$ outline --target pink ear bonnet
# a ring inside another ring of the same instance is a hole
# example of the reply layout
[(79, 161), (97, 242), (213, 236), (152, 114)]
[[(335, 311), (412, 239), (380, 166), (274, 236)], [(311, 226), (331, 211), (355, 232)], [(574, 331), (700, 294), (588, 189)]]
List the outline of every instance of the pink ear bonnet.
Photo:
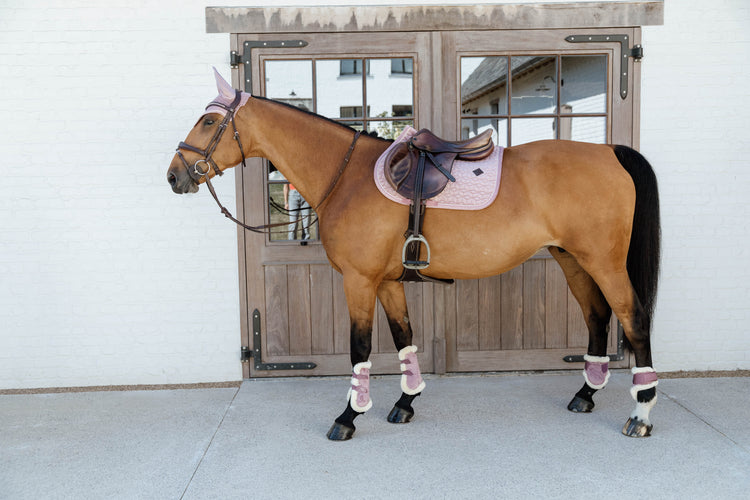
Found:
[[(213, 102), (218, 102), (228, 106), (234, 101), (236, 91), (219, 73), (215, 68), (213, 68), (217, 86), (219, 93)], [(226, 110), (220, 107), (209, 104), (204, 114), (213, 113), (219, 114), (222, 116), (226, 116)], [(235, 111), (243, 106), (249, 99), (251, 95), (243, 92), (240, 102)]]

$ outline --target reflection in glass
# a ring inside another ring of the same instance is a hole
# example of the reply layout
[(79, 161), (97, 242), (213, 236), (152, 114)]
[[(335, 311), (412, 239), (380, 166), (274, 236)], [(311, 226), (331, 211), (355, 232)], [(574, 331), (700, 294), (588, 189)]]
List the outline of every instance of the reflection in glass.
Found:
[(557, 58), (553, 56), (513, 56), (511, 60), (512, 87), (511, 110), (512, 115), (533, 114), (549, 114), (556, 113), (557, 101)]
[(462, 114), (490, 115), (507, 114), (507, 75), (508, 57), (501, 56), (497, 57), (461, 57), (461, 102)]
[(413, 74), (413, 60), (410, 58), (400, 58), (396, 59), (391, 59), (391, 75), (404, 74)]
[(364, 123), (361, 121), (341, 121), (341, 123), (355, 130), (362, 131), (364, 131)]
[(361, 72), (359, 77), (352, 73), (347, 74), (343, 73), (342, 68), (348, 68), (348, 62), (360, 61), (362, 60), (318, 60), (315, 65), (316, 83), (317, 113), (330, 118), (361, 118), (363, 114), (363, 90)]
[[(344, 59), (339, 61), (339, 76), (358, 75), (362, 75), (363, 66), (365, 63), (365, 61), (361, 59)], [(366, 72), (368, 75), (370, 71), (369, 62), (368, 60), (366, 68)]]
[(552, 139), (556, 139), (555, 122), (556, 118), (550, 117), (548, 118), (514, 118), (511, 122), (511, 144), (516, 145), (530, 142), (538, 140)]
[(603, 144), (607, 142), (607, 131), (606, 129), (607, 121), (606, 117), (560, 117), (560, 139), (586, 142)]
[[(318, 240), (317, 218), (309, 205), (293, 187), (292, 185), (285, 181), (269, 182), (268, 188), (269, 192), (269, 224), (283, 224), (270, 230), (270, 239), (274, 241), (295, 240)], [(284, 178), (275, 170), (276, 176), (273, 172), (269, 177)]]
[(309, 111), (313, 111), (312, 70), (312, 60), (270, 60), (265, 62), (266, 96)]
[(461, 122), (461, 139), (468, 139), (480, 134), (489, 129), (493, 130), (492, 138), (495, 145), (507, 147), (507, 119), (477, 118), (479, 119), (463, 119)]
[(397, 58), (399, 59), (368, 59), (370, 71), (366, 79), (367, 103), (367, 117), (386, 118), (401, 116), (413, 116), (413, 64), (411, 59)]
[(607, 109), (606, 97), (607, 87), (607, 55), (587, 55), (585, 56), (562, 56), (561, 61), (561, 113), (605, 113)]
[(414, 124), (412, 120), (401, 120), (397, 121), (393, 120), (394, 121), (368, 121), (368, 133), (376, 132), (379, 138), (388, 139), (396, 139), (403, 131), (408, 126), (413, 126)]

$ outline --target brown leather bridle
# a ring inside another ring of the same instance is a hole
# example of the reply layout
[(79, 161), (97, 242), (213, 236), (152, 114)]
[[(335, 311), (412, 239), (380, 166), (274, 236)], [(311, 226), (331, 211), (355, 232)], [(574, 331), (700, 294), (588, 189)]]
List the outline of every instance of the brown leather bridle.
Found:
[[(234, 138), (237, 142), (242, 158), (241, 165), (246, 168), (246, 158), (235, 122), (234, 116), (242, 97), (242, 91), (236, 90), (234, 100), (229, 105), (213, 100), (206, 108), (217, 106), (226, 110), (224, 117), (206, 148), (202, 149), (188, 144), (183, 141), (178, 144), (176, 154), (181, 160), (192, 180), (197, 184), (204, 178), (209, 191), (219, 207), (222, 214), (243, 228), (256, 233), (267, 233), (269, 229), (284, 226), (288, 227), (290, 223), (277, 223), (258, 226), (249, 226), (235, 218), (226, 207), (221, 204), (208, 174), (212, 168), (217, 176), (224, 175), (212, 158), (213, 154), (230, 122), (234, 132)], [(337, 173), (322, 199), (313, 210), (317, 210), (328, 198), (333, 191), (350, 159), (357, 141), (362, 131), (356, 131), (354, 138)], [(185, 150), (197, 153), (202, 156), (191, 167), (182, 154), (180, 150)], [(205, 170), (199, 166), (203, 163), (207, 164)]]

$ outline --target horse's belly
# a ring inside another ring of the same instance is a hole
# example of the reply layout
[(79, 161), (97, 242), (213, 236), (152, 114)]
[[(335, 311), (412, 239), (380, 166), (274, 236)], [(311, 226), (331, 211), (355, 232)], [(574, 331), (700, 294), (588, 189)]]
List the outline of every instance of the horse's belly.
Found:
[(424, 272), (431, 276), (443, 278), (470, 279), (497, 275), (507, 271), (523, 263), (544, 247), (555, 243), (544, 227), (529, 220), (503, 223), (492, 217), (470, 216), (460, 217), (452, 221), (445, 217), (435, 216), (434, 225), (428, 225), (426, 216), (424, 234), (431, 248), (431, 266)]

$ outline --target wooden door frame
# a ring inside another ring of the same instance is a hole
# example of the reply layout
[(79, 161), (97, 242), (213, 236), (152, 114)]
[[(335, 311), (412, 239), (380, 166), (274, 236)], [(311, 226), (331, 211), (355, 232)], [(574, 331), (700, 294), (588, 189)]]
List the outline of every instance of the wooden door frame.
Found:
[[(432, 128), (430, 114), (420, 115), (420, 110), (431, 109), (431, 60), (425, 60), (430, 48), (429, 34), (421, 32), (400, 32), (379, 36), (369, 33), (247, 34), (232, 34), (232, 50), (238, 51), (246, 41), (272, 41), (304, 39), (308, 45), (288, 51), (280, 48), (254, 49), (252, 53), (252, 74), (263, 76), (262, 63), (267, 60), (289, 60), (313, 58), (352, 58), (415, 57), (414, 121), (418, 125)], [(267, 236), (240, 232), (238, 238), (240, 265), (240, 294), (242, 321), (242, 345), (249, 348), (253, 345), (252, 316), (256, 308), (261, 312), (261, 332), (268, 332), (266, 270), (274, 266), (294, 265), (329, 266), (324, 247), (317, 241), (303, 246), (280, 241), (268, 242)], [(236, 173), (238, 213), (255, 225), (264, 224), (268, 215), (266, 196), (248, 196), (248, 193), (266, 192), (268, 180), (265, 174), (265, 160), (251, 158), (246, 169), (241, 169)], [(434, 364), (433, 353), (433, 286), (425, 283), (418, 294), (412, 285), (407, 285), (407, 294), (416, 336), (421, 338), (418, 355), (420, 363), (429, 372)], [(344, 355), (339, 349), (336, 354), (305, 355), (304, 360), (318, 364), (314, 370), (285, 370), (281, 373), (254, 369), (254, 363), (243, 363), (243, 377), (295, 376), (306, 375), (331, 375), (351, 372), (351, 366), (348, 348)], [(373, 373), (398, 373), (400, 363), (392, 344), (387, 320), (381, 306), (376, 307), (373, 329)], [(263, 342), (261, 355), (264, 363), (299, 363), (299, 357), (273, 355), (268, 352), (268, 342)], [(244, 65), (240, 65), (233, 73), (233, 85), (243, 89), (245, 84)], [(345, 329), (348, 338), (349, 325), (337, 321), (338, 314), (334, 314), (334, 328), (339, 338)], [(264, 95), (264, 87), (259, 78), (252, 78), (252, 94)], [(341, 312), (347, 306), (339, 295), (333, 297), (336, 311)], [(335, 289), (340, 291), (340, 276), (332, 270)]]
[[(317, 33), (430, 32), (433, 70), (437, 72), (444, 51), (450, 50), (440, 32), (445, 31), (473, 31), (532, 30), (622, 28), (635, 28), (633, 43), (640, 43), (640, 26), (664, 24), (664, 9), (663, 0), (636, 0), (625, 2), (578, 2), (547, 4), (516, 4), (445, 6), (356, 6), (300, 7), (206, 7), (206, 32), (211, 33), (230, 33), (230, 50), (239, 52), (241, 35), (265, 39), (275, 36), (299, 38), (303, 35)], [(255, 239), (238, 230), (239, 287), (241, 340), (243, 346), (251, 345), (251, 312), (247, 298), (263, 292), (262, 267), (248, 268), (252, 252), (262, 251)], [(237, 212), (243, 216), (244, 221), (253, 224), (261, 224), (265, 213), (264, 201), (245, 196), (245, 187), (248, 183), (264, 181), (262, 168), (251, 166), (246, 170), (238, 170), (236, 176)], [(626, 103), (612, 103), (616, 105), (630, 106), (633, 126), (630, 133), (623, 137), (612, 137), (612, 141), (639, 147), (640, 66), (630, 61), (632, 89)], [(440, 320), (436, 305), (444, 302), (444, 290), (437, 286), (429, 292), (434, 295), (434, 372), (445, 373), (445, 326)], [(456, 123), (445, 123), (446, 109), (456, 104), (438, 99), (431, 108), (429, 121), (437, 134), (448, 135)], [(242, 88), (241, 69), (237, 68), (232, 72), (233, 86)], [(431, 85), (434, 90), (439, 90), (441, 79), (433, 77)], [(244, 363), (243, 376), (250, 377), (249, 363)], [(612, 117), (622, 110), (612, 109)], [(324, 260), (322, 248), (320, 258)]]
[[(524, 30), (494, 32), (482, 31), (445, 31), (441, 33), (443, 54), (441, 79), (444, 93), (450, 97), (443, 99), (453, 105), (442, 108), (442, 128), (447, 138), (460, 139), (461, 116), (459, 60), (464, 56), (501, 55), (552, 55), (603, 54), (608, 55), (607, 78), (607, 142), (636, 147), (638, 126), (636, 110), (640, 93), (640, 82), (633, 70), (629, 75), (629, 85), (633, 91), (627, 99), (622, 99), (617, 88), (621, 48), (619, 42), (568, 44), (564, 39), (569, 35), (626, 34), (635, 43), (640, 43), (640, 28), (623, 28)], [(445, 368), (448, 372), (475, 370), (482, 371), (552, 369), (571, 369), (579, 366), (564, 361), (564, 356), (582, 354), (579, 347), (546, 347), (497, 350), (459, 350), (458, 330), (462, 328), (460, 317), (456, 317), (455, 304), (461, 287), (455, 286), (436, 292), (436, 299), (442, 307), (436, 304), (436, 310), (442, 309), (443, 314), (434, 321), (438, 329), (435, 342), (444, 342)], [(567, 301), (568, 328), (576, 323), (578, 329), (585, 328), (581, 312), (568, 288)], [(617, 319), (613, 316), (610, 322), (609, 354), (617, 350)], [(613, 368), (629, 367), (631, 360), (627, 355), (624, 360), (610, 363)], [(551, 255), (544, 249), (531, 259), (551, 259)], [(640, 67), (630, 59), (630, 68)], [(523, 298), (525, 320), (527, 300)], [(544, 312), (548, 329), (550, 320)]]

